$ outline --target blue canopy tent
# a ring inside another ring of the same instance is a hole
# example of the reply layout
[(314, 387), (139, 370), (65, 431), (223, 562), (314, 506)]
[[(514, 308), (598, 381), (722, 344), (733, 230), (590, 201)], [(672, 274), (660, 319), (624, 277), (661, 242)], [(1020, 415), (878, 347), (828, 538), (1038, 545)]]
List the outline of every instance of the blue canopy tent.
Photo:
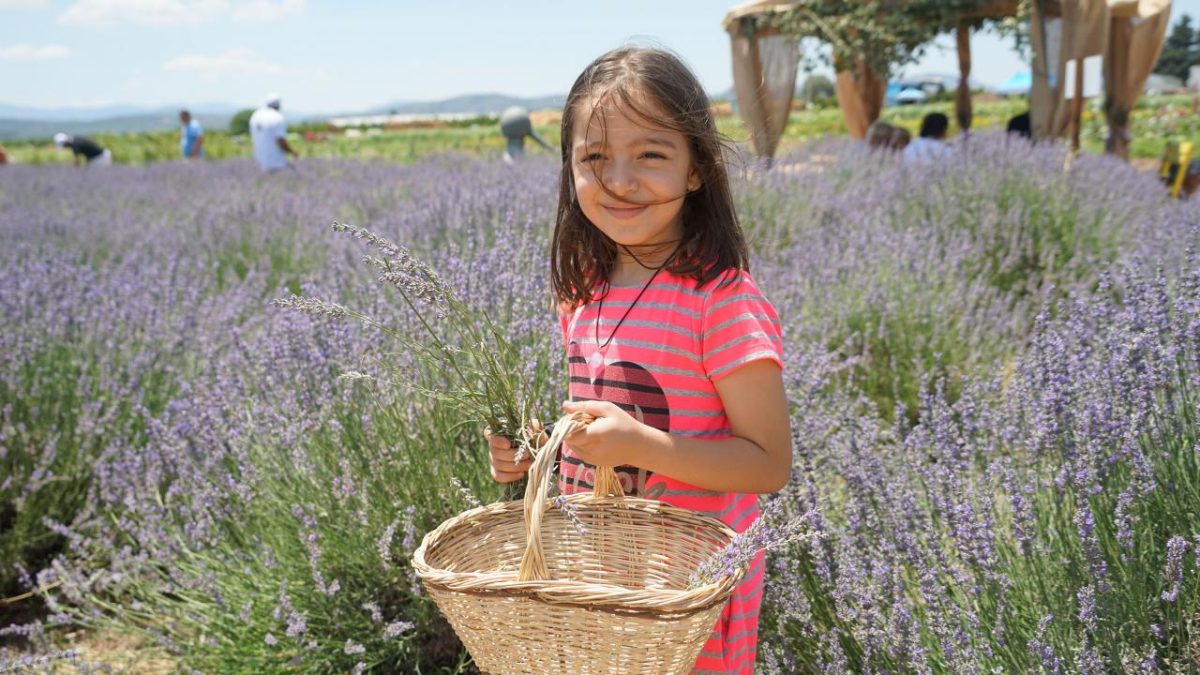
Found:
[(1029, 93), (1033, 83), (1032, 73), (1029, 71), (1019, 71), (1008, 78), (1008, 79), (994, 87), (995, 92), (1002, 95), (1016, 95)]

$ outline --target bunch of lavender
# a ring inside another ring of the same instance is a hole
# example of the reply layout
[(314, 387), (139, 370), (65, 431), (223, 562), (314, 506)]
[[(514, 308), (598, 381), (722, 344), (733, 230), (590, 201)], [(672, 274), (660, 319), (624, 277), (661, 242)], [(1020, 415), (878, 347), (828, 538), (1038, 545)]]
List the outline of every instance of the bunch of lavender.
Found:
[(396, 380), (451, 404), (468, 419), (484, 423), (494, 433), (529, 444), (536, 424), (530, 412), (529, 386), (519, 374), (525, 371), (520, 354), (487, 313), (464, 302), (442, 278), (408, 249), (361, 227), (335, 222), (332, 229), (365, 242), (379, 254), (364, 256), (363, 261), (374, 267), (379, 281), (394, 289), (419, 323), (427, 340), (411, 337), (380, 320), (336, 303), (298, 295), (274, 301), (274, 305), (316, 315), (334, 318), (351, 317), (380, 330), (396, 340), (423, 364), (448, 375), (452, 381), (446, 389), (425, 388), (412, 383), (411, 374), (400, 372)]

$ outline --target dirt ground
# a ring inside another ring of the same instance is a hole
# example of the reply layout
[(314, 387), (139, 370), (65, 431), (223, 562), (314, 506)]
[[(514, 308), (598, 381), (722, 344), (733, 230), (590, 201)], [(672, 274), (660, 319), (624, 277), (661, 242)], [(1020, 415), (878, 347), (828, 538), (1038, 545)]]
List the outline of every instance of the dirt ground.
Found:
[[(109, 632), (97, 632), (75, 631), (59, 635), (56, 646), (60, 649), (78, 651), (77, 662), (82, 666), (86, 665), (88, 672), (99, 668), (103, 672), (124, 675), (166, 675), (180, 672), (180, 666), (175, 660), (161, 650), (148, 644), (141, 638)], [(65, 675), (84, 669), (64, 663), (53, 671)]]

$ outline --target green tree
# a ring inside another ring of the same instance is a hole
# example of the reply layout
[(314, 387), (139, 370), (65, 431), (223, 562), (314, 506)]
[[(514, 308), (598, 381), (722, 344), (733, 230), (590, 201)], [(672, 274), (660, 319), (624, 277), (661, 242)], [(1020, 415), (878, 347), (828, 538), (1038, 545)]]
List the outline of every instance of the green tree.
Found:
[(1191, 16), (1184, 14), (1175, 24), (1165, 42), (1159, 59), (1155, 67), (1154, 73), (1172, 76), (1187, 82), (1189, 67), (1200, 62), (1200, 32), (1193, 28)]
[(994, 4), (993, 0), (808, 0), (786, 10), (769, 13), (750, 22), (742, 28), (753, 32), (756, 21), (788, 34), (818, 39), (830, 45), (830, 52), (807, 58), (811, 67), (814, 60), (835, 66), (864, 61), (878, 76), (886, 78), (898, 67), (920, 59), (928, 43), (940, 33), (956, 28), (964, 18), (976, 28), (992, 17), (980, 16), (981, 11)]
[(253, 109), (244, 109), (237, 112), (230, 120), (230, 131), (231, 135), (244, 135), (249, 133), (249, 120), (254, 111)]
[(829, 78), (820, 74), (814, 74), (806, 78), (800, 89), (800, 97), (805, 101), (809, 103), (826, 99), (833, 98), (836, 94), (836, 88), (834, 82)]

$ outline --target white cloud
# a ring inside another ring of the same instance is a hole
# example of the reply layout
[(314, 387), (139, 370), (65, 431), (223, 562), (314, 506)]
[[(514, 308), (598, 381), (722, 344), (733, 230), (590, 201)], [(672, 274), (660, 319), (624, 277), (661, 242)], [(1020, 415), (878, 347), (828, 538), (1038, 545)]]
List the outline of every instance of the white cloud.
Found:
[(169, 71), (183, 71), (194, 72), (204, 75), (276, 75), (285, 71), (282, 66), (264, 59), (251, 49), (243, 48), (232, 48), (216, 55), (184, 55), (169, 60), (163, 64), (163, 69)]
[(76, 0), (59, 15), (59, 21), (66, 24), (93, 25), (128, 24), (165, 26), (192, 24), (223, 20), (271, 22), (302, 13), (305, 8), (305, 0)]
[(212, 20), (228, 11), (228, 0), (77, 0), (60, 14), (59, 21), (66, 24), (95, 25), (128, 23), (160, 26), (190, 24)]
[(0, 0), (0, 9), (37, 9), (44, 8), (49, 6), (49, 0)]
[(0, 61), (20, 61), (24, 62), (53, 60), (66, 58), (70, 55), (71, 51), (67, 46), (52, 44), (38, 46), (27, 44), (19, 43), (0, 47)]
[(274, 22), (292, 15), (297, 15), (303, 13), (306, 4), (305, 0), (243, 0), (234, 4), (232, 15), (234, 21), (243, 21)]

